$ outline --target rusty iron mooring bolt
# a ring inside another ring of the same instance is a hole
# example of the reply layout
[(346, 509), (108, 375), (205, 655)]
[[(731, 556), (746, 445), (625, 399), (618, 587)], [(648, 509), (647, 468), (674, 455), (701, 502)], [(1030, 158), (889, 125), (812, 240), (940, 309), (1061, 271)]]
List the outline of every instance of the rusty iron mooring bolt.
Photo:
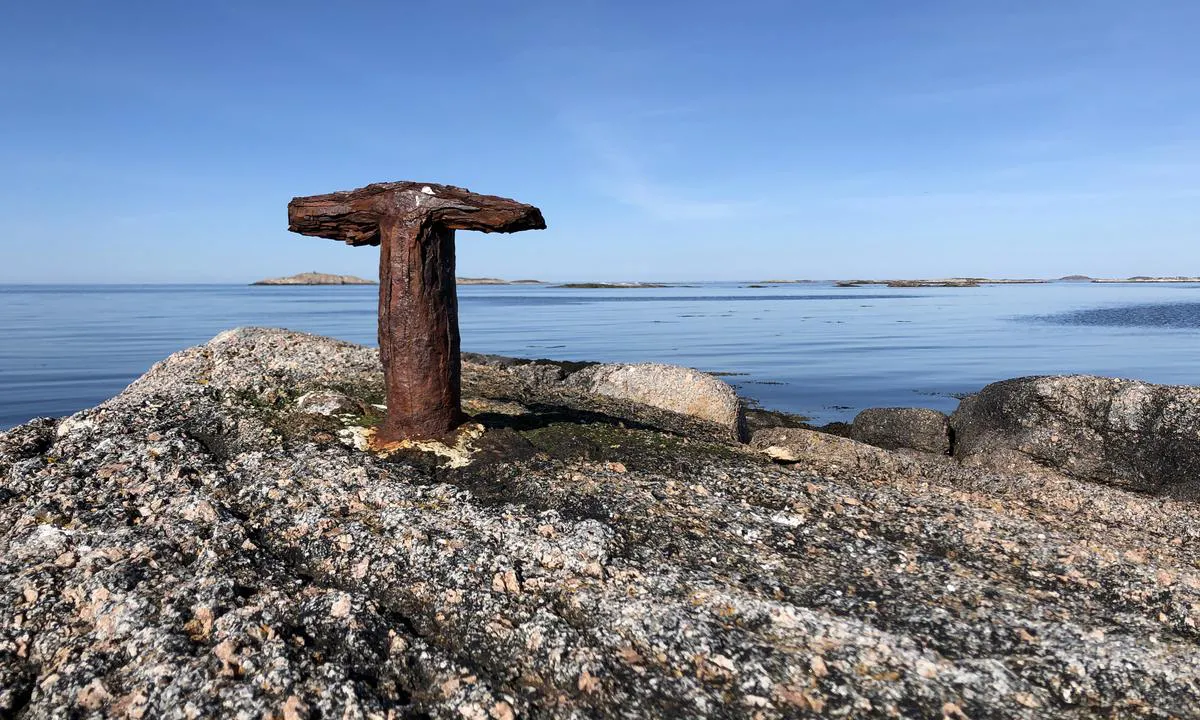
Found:
[(447, 436), (464, 418), (460, 405), (460, 344), (455, 277), (454, 232), (459, 229), (487, 232), (510, 232), (546, 228), (540, 209), (505, 198), (477, 194), (454, 186), (409, 182), (376, 183), (356, 190), (293, 199), (288, 206), (289, 231), (343, 241), (352, 246), (380, 245), (380, 292), (378, 318), (378, 338), (385, 377), (388, 410), (384, 424), (375, 437), (380, 446), (405, 439), (427, 439)]

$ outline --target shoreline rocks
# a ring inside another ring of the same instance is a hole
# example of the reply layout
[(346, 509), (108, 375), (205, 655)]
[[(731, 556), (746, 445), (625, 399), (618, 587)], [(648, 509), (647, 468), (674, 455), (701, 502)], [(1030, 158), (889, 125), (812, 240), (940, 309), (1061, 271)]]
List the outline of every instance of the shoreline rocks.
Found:
[(910, 450), (941, 455), (950, 455), (951, 447), (948, 419), (946, 415), (934, 410), (922, 408), (872, 408), (861, 411), (851, 423), (850, 437), (854, 440), (890, 450)]
[(992, 384), (963, 400), (949, 419), (955, 440), (954, 454), (961, 462), (988, 466), (1019, 468), (1040, 465), (1083, 479), (1142, 492), (1169, 492), (1200, 495), (1200, 387), (1157, 385), (1131, 380), (1080, 375), (1019, 378)]
[[(749, 445), (711, 435), (712, 422), (668, 432), (612, 414), (629, 408), (678, 423), (678, 414), (616, 397), (586, 397), (606, 366), (472, 357), (463, 366), (472, 431), (463, 435), (465, 465), (417, 448), (385, 456), (356, 449), (344, 434), (368, 429), (383, 389), (376, 349), (285, 331), (240, 328), (166, 358), (115, 398), (63, 420), (36, 420), (0, 434), (0, 715), (7, 717), (381, 717), (485, 718), (660, 717), (1190, 717), (1200, 705), (1200, 512), (1198, 505), (1087, 482), (1051, 471), (1009, 473), (964, 465), (949, 456), (895, 452), (801, 428), (760, 430)], [(598, 403), (612, 412), (575, 408), (570, 403)]]

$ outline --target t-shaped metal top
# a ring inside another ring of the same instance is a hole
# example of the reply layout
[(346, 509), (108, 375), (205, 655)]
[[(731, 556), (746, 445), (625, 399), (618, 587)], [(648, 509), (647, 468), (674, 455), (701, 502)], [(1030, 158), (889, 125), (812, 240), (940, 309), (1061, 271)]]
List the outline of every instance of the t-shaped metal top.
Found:
[(401, 440), (444, 437), (463, 420), (460, 404), (460, 355), (454, 256), (454, 230), (461, 229), (489, 232), (513, 232), (547, 227), (538, 208), (501, 197), (476, 194), (458, 187), (428, 183), (396, 182), (374, 184), (355, 190), (292, 199), (288, 206), (289, 231), (343, 241), (351, 245), (381, 245), (378, 335), (387, 391), (388, 414), (376, 437), (381, 445)]

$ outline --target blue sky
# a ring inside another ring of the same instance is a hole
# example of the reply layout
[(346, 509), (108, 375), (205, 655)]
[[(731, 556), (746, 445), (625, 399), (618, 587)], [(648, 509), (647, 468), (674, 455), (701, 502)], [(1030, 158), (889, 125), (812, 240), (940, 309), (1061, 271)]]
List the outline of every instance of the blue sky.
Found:
[(1188, 0), (925, 1), (561, 2), (78, 2), (8, 3), (0, 10), (0, 195), (7, 209), (0, 230), (0, 282), (238, 282), (309, 270), (374, 275), (378, 252), (286, 232), (289, 198), (399, 179), (444, 182), (537, 204), (550, 229), (513, 235), (458, 234), (459, 275), (560, 279), (688, 279), (1200, 274), (1200, 3)]

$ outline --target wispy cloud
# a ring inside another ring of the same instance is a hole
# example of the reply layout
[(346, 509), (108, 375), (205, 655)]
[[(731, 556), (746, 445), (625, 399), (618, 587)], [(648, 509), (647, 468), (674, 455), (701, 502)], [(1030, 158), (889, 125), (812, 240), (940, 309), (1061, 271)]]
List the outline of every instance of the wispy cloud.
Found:
[(941, 108), (960, 105), (971, 106), (1003, 104), (1052, 98), (1091, 80), (1089, 74), (1078, 72), (1059, 72), (1050, 74), (969, 81), (950, 78), (932, 78), (927, 81), (927, 88), (916, 88), (894, 94), (887, 99), (896, 106), (910, 108), (931, 106)]
[[(714, 195), (697, 189), (659, 180), (649, 171), (647, 159), (653, 156), (653, 147), (636, 144), (626, 137), (622, 137), (614, 122), (565, 114), (565, 124), (584, 152), (590, 178), (600, 192), (617, 201), (632, 207), (656, 219), (668, 222), (729, 219), (758, 207), (759, 201), (737, 197), (736, 193)], [(644, 120), (690, 113), (689, 107), (639, 109), (634, 114)]]
[(1012, 210), (1061, 209), (1074, 206), (1110, 207), (1128, 203), (1142, 204), (1146, 202), (1190, 200), (1200, 197), (1200, 186), (1193, 187), (1100, 189), (1094, 190), (1049, 189), (1042, 191), (983, 190), (973, 191), (937, 191), (925, 193), (908, 193), (832, 196), (814, 199), (813, 203), (855, 211), (873, 211), (954, 212), (991, 209)]

